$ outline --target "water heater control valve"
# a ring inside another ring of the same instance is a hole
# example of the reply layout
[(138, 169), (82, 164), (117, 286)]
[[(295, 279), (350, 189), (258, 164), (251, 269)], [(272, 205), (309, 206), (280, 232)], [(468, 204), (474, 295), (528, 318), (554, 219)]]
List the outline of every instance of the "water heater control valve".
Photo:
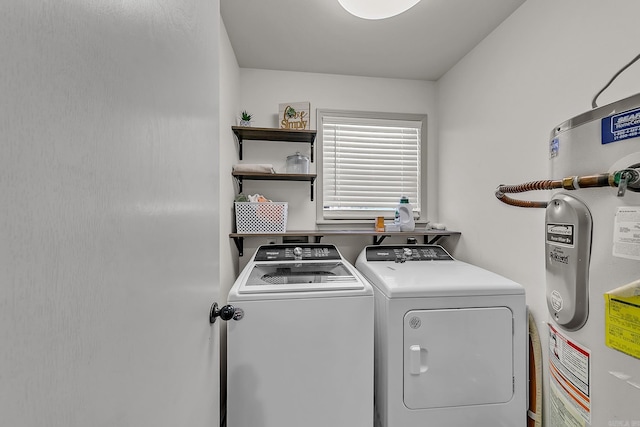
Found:
[(640, 165), (634, 165), (626, 169), (616, 172), (614, 176), (614, 182), (618, 185), (618, 190), (617, 197), (623, 197), (627, 189), (638, 192), (640, 189), (640, 169), (638, 169)]

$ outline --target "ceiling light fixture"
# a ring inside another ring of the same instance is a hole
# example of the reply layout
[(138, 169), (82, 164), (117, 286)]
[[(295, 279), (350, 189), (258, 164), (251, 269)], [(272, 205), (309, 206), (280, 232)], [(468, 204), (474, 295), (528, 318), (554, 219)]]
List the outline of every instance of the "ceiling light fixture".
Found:
[(372, 20), (378, 20), (392, 17), (404, 12), (417, 4), (421, 0), (338, 0), (341, 6), (347, 11), (355, 16), (365, 19)]

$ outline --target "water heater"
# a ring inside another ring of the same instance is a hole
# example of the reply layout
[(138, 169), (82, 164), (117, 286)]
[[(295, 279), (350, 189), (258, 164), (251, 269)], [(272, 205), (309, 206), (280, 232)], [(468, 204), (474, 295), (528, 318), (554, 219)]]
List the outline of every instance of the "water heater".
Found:
[[(546, 291), (549, 314), (549, 386), (548, 425), (640, 426), (640, 282), (640, 193), (637, 183), (627, 186), (627, 176), (616, 171), (640, 171), (640, 93), (615, 103), (594, 109), (560, 124), (552, 130), (549, 145), (551, 177), (558, 177), (575, 177), (574, 182), (566, 178), (562, 188), (553, 189), (552, 197), (546, 208), (545, 235)], [(577, 177), (599, 173), (595, 180), (610, 180), (609, 185), (603, 182), (593, 188), (581, 189)]]

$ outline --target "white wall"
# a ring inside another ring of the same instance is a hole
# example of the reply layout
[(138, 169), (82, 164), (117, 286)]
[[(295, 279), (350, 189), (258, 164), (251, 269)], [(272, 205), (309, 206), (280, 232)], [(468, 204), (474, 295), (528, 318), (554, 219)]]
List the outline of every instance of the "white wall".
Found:
[[(248, 69), (241, 69), (240, 110), (247, 110), (254, 115), (253, 127), (279, 127), (277, 120), (279, 103), (309, 101), (311, 105), (311, 129), (316, 129), (316, 108), (428, 114), (428, 148), (430, 156), (428, 162), (427, 182), (429, 194), (427, 213), (430, 220), (436, 221), (437, 175), (437, 164), (435, 86), (432, 82), (333, 75)], [(309, 184), (304, 182), (245, 181), (243, 192), (247, 194), (260, 193), (275, 201), (287, 201), (289, 205), (288, 230), (315, 230), (315, 205), (317, 198), (311, 203)], [(244, 145), (243, 163), (272, 163), (278, 172), (283, 170), (287, 156), (299, 151), (309, 156), (309, 145), (294, 143), (246, 141)], [(371, 244), (371, 239), (357, 238), (331, 239), (324, 237), (323, 242), (339, 243), (344, 255), (352, 261), (365, 244)], [(246, 252), (245, 259), (252, 254), (256, 244), (266, 243), (258, 238), (245, 239)], [(316, 172), (316, 162), (311, 165), (311, 172)]]
[[(640, 3), (632, 0), (617, 0), (605, 3), (597, 0), (572, 0), (556, 1), (536, 0), (527, 2), (438, 82), (440, 193), (439, 203), (441, 220), (463, 233), (456, 250), (457, 256), (493, 269), (529, 286), (534, 310), (542, 298), (544, 261), (542, 256), (544, 235), (540, 229), (544, 216), (544, 211), (513, 208), (498, 202), (493, 193), (498, 184), (515, 184), (527, 181), (548, 178), (548, 138), (553, 127), (571, 117), (591, 109), (591, 99), (615, 72), (639, 52), (629, 41), (640, 35), (640, 27), (634, 24), (633, 14), (640, 10)], [(640, 63), (627, 70), (598, 101), (600, 106), (640, 91)], [(545, 200), (549, 197), (544, 191), (522, 196)]]
[[(640, 3), (634, 0), (562, 0), (529, 0), (438, 82), (440, 190), (440, 220), (463, 233), (454, 253), (457, 257), (505, 275), (526, 287), (527, 299), (545, 339), (546, 328), (542, 322), (546, 319), (544, 251), (544, 210), (529, 210), (507, 206), (497, 201), (493, 194), (498, 184), (514, 184), (548, 178), (548, 141), (552, 127), (591, 108), (591, 99), (615, 72), (639, 53), (637, 43), (632, 42), (640, 37), (637, 17), (640, 13)], [(599, 106), (640, 91), (640, 65), (634, 65), (599, 99)], [(547, 200), (549, 195), (544, 191), (523, 195), (524, 198)]]
[(220, 240), (220, 261), (222, 266), (221, 273), (221, 282), (223, 295), (227, 293), (234, 281), (238, 270), (234, 268), (237, 251), (234, 242), (227, 238), (228, 234), (234, 231), (234, 217), (233, 204), (228, 202), (235, 197), (234, 180), (231, 174), (233, 164), (238, 162), (238, 152), (233, 141), (234, 137), (230, 127), (236, 124), (236, 118), (238, 109), (240, 92), (240, 70), (225, 27), (221, 18), (220, 21), (220, 120), (220, 144), (218, 161), (220, 170), (219, 190), (220, 194), (220, 234), (225, 237)]
[(218, 295), (219, 262), (218, 177), (218, 39), (219, 5), (217, 0), (109, 1), (32, 0), (0, 2), (0, 51), (3, 66), (0, 75), (0, 391), (0, 425), (22, 427), (151, 426), (164, 427), (217, 425), (218, 336), (207, 320), (209, 305)]
[[(233, 178), (231, 174), (233, 164), (237, 163), (238, 157), (235, 145), (229, 142), (234, 137), (230, 127), (236, 124), (236, 112), (238, 111), (240, 70), (225, 27), (221, 18), (220, 21), (220, 51), (219, 55), (220, 65), (220, 142), (218, 163), (220, 172), (219, 180), (220, 226), (220, 276), (221, 292), (218, 301), (220, 307), (226, 303), (226, 297), (237, 276), (238, 270), (237, 264), (238, 252), (232, 240), (228, 238), (229, 233), (234, 232), (233, 205), (227, 201), (232, 200), (235, 195)], [(221, 401), (226, 402), (226, 328), (223, 322), (220, 322), (221, 332)]]

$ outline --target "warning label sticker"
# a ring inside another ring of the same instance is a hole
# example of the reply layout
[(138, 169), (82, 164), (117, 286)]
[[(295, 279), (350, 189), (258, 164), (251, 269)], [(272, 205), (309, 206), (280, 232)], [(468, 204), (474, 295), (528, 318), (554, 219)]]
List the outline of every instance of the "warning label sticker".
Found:
[(574, 419), (573, 423), (564, 425), (583, 425), (583, 421), (591, 424), (590, 379), (590, 370), (591, 354), (589, 350), (567, 338), (551, 325), (549, 325), (549, 372), (550, 384), (555, 395), (556, 404), (551, 406), (552, 416), (559, 419)]
[(613, 256), (630, 259), (640, 260), (640, 207), (619, 207), (615, 216), (613, 239)]
[(554, 426), (577, 427), (585, 427), (586, 423), (580, 414), (575, 410), (573, 405), (564, 397), (564, 393), (553, 383), (551, 383), (549, 396), (550, 408), (549, 412), (550, 418), (550, 425)]
[(640, 280), (639, 280), (608, 292), (604, 295), (605, 299), (605, 345), (640, 359)]

